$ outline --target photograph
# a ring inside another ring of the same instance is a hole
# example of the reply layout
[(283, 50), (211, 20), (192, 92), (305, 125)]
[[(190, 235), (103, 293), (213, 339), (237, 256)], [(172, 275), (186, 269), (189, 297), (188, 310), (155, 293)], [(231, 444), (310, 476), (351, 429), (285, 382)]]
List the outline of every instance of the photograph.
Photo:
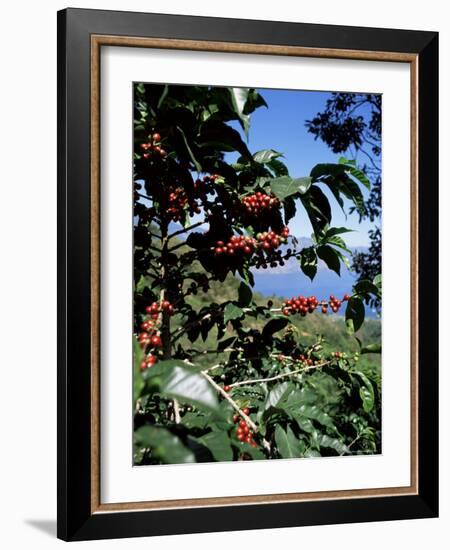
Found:
[(382, 94), (362, 92), (268, 89), (133, 82), (133, 203), (132, 207), (133, 249), (133, 360), (123, 366), (133, 378), (132, 416), (134, 439), (133, 466), (234, 461), (335, 457), (382, 454)]

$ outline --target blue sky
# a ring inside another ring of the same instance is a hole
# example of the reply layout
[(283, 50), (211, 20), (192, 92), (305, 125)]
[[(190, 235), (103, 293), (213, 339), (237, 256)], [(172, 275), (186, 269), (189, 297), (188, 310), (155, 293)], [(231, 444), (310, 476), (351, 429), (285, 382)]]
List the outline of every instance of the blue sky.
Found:
[[(248, 142), (249, 149), (252, 153), (264, 149), (274, 149), (284, 154), (283, 160), (288, 167), (290, 175), (294, 177), (308, 176), (314, 164), (328, 162), (337, 162), (340, 155), (336, 155), (320, 140), (315, 140), (313, 135), (308, 132), (305, 126), (305, 121), (313, 118), (316, 113), (323, 110), (327, 99), (332, 95), (327, 92), (320, 92), (263, 89), (258, 90), (267, 102), (269, 108), (259, 108), (252, 114)], [(360, 222), (357, 214), (350, 215), (346, 218), (341, 209), (326, 187), (322, 186), (324, 191), (328, 197), (332, 208), (332, 226), (345, 226), (355, 231), (345, 236), (348, 245), (352, 247), (362, 247), (369, 245), (368, 230), (374, 225), (367, 221)], [(304, 237), (310, 237), (312, 230), (305, 213), (299, 205), (296, 217), (290, 223), (291, 232), (297, 236)], [(363, 193), (366, 198), (369, 192), (364, 189)], [(233, 124), (236, 129), (239, 127)]]

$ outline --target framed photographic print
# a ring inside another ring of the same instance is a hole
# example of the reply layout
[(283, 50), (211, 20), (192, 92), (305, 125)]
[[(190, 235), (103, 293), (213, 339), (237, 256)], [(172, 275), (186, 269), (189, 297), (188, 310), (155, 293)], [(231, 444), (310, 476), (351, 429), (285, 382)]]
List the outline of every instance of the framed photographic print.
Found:
[(58, 537), (73, 540), (433, 517), (438, 513), (437, 229), (438, 33), (73, 9), (58, 13), (59, 346), (58, 379)]

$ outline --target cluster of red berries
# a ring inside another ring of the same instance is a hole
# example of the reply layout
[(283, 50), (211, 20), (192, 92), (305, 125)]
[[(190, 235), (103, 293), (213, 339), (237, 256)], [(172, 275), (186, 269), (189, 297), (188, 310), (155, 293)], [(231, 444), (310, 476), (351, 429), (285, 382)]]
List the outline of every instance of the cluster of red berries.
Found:
[[(334, 295), (330, 295), (329, 300), (329, 305), (332, 311), (335, 313), (339, 310), (341, 306), (343, 301), (348, 301), (351, 297), (347, 294), (345, 294), (342, 299), (342, 300), (337, 299)], [(322, 307), (322, 312), (325, 313), (327, 312), (327, 306), (325, 303)]]
[(148, 328), (147, 331), (139, 333), (138, 337), (138, 341), (143, 349), (149, 347), (156, 348), (161, 347), (162, 343), (161, 337), (158, 333), (153, 331), (153, 328)]
[(140, 144), (141, 149), (144, 151), (143, 158), (146, 159), (154, 158), (155, 156), (163, 158), (167, 155), (166, 151), (160, 147), (159, 142), (160, 144), (161, 137), (159, 133), (155, 133), (150, 136), (150, 141), (145, 143)]
[(234, 234), (226, 244), (222, 241), (217, 241), (214, 250), (215, 256), (223, 255), (234, 256), (235, 254), (239, 254), (249, 256), (256, 251), (262, 251), (268, 254), (278, 248), (281, 244), (285, 242), (289, 233), (289, 227), (284, 227), (279, 235), (273, 231), (261, 233), (257, 234), (256, 238)]
[[(149, 318), (143, 321), (140, 326), (141, 331), (138, 336), (138, 341), (144, 351), (150, 348), (154, 350), (160, 348), (162, 345), (162, 340), (157, 327), (161, 313), (165, 312), (170, 315), (174, 315), (174, 307), (169, 301), (165, 300), (160, 303), (154, 302), (147, 306), (145, 311), (149, 316)], [(141, 370), (145, 370), (153, 365), (158, 361), (157, 357), (153, 352), (145, 357), (140, 365)]]
[(140, 370), (143, 371), (151, 367), (155, 364), (157, 363), (157, 356), (153, 354), (149, 354), (149, 355), (145, 357), (146, 358), (142, 360), (140, 364)]
[(280, 202), (277, 198), (272, 195), (266, 194), (258, 191), (255, 194), (247, 196), (243, 198), (241, 203), (244, 208), (245, 213), (252, 216), (264, 214), (271, 211), (279, 206)]
[(260, 247), (267, 252), (273, 250), (277, 249), (281, 244), (286, 242), (286, 240), (289, 235), (289, 229), (286, 225), (282, 230), (280, 234), (278, 234), (273, 230), (268, 232), (258, 233), (256, 238)]
[(200, 208), (197, 202), (193, 199), (189, 201), (186, 193), (183, 188), (179, 187), (170, 189), (168, 197), (168, 205), (167, 212), (170, 218), (175, 222), (180, 220), (182, 211), (188, 206), (189, 213), (192, 214), (196, 213), (200, 213)]
[(227, 244), (222, 241), (217, 241), (214, 250), (215, 255), (219, 256), (220, 255), (225, 254), (229, 256), (232, 256), (236, 254), (251, 255), (254, 251), (256, 243), (255, 239), (251, 237), (247, 237), (240, 235), (233, 235), (228, 242)]
[(154, 302), (148, 306), (147, 306), (145, 310), (147, 314), (151, 316), (151, 318), (157, 320), (160, 312), (166, 312), (170, 315), (174, 315), (174, 307), (168, 300), (164, 300), (160, 303), (158, 302)]
[[(238, 425), (236, 431), (236, 438), (241, 442), (245, 442), (249, 444), (253, 447), (257, 447), (256, 443), (253, 439), (254, 435), (253, 433), (245, 421), (244, 419), (240, 420), (240, 416), (236, 414), (233, 417), (233, 422)], [(244, 414), (248, 415), (251, 413), (247, 407), (243, 409)]]
[(283, 303), (282, 312), (285, 315), (291, 315), (299, 312), (303, 317), (308, 313), (314, 312), (320, 304), (322, 313), (325, 314), (328, 312), (328, 305), (334, 313), (339, 311), (343, 301), (348, 301), (351, 297), (347, 294), (345, 294), (342, 300), (338, 300), (333, 294), (329, 298), (329, 302), (325, 300), (319, 301), (316, 296), (305, 297), (301, 296), (291, 298)]
[(314, 296), (304, 297), (300, 295), (298, 297), (294, 297), (288, 300), (283, 303), (282, 313), (285, 315), (290, 315), (294, 314), (299, 313), (304, 316), (308, 313), (312, 313), (316, 309), (319, 304), (319, 300)]

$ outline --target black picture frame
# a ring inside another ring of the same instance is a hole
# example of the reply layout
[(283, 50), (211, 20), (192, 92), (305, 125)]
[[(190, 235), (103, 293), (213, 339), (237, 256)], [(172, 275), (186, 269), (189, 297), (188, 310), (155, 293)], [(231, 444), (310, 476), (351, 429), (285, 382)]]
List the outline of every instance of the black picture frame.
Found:
[[(430, 32), (229, 19), (78, 9), (58, 11), (58, 525), (57, 536), (65, 540), (79, 540), (266, 528), (435, 517), (438, 513), (438, 308), (438, 91), (438, 33)], [(418, 315), (418, 491), (416, 495), (256, 504), (246, 505), (245, 515), (240, 505), (92, 513), (91, 500), (92, 473), (91, 468), (91, 358), (92, 348), (90, 318), (91, 307), (90, 194), (90, 120), (90, 83), (91, 35), (107, 35), (305, 47), (355, 51), (399, 52), (417, 55), (418, 100), (417, 105), (418, 145)]]

